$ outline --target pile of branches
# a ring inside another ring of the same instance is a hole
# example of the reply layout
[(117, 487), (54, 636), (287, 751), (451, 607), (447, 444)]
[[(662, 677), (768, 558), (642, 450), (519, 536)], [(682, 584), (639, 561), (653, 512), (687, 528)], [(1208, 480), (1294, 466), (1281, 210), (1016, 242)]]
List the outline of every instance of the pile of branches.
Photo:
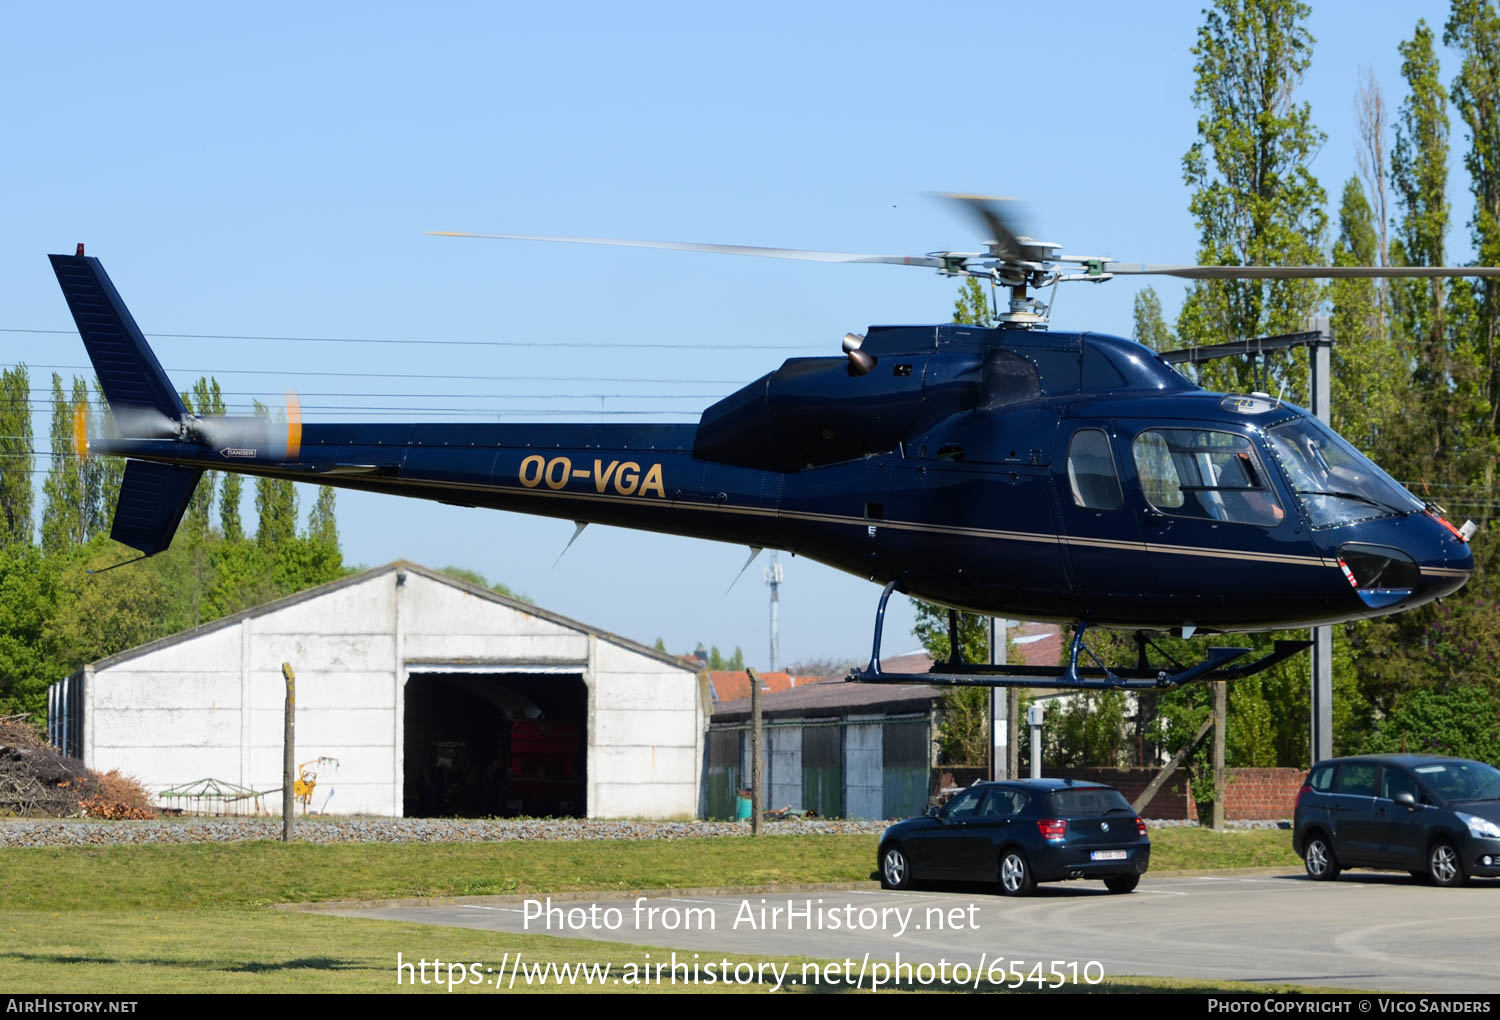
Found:
[(118, 819), (156, 818), (157, 812), (151, 807), (149, 795), (137, 780), (114, 771), (100, 774), (87, 769), (79, 759), (68, 757), (46, 742), (26, 721), (26, 715), (0, 717), (0, 816), (87, 817)]

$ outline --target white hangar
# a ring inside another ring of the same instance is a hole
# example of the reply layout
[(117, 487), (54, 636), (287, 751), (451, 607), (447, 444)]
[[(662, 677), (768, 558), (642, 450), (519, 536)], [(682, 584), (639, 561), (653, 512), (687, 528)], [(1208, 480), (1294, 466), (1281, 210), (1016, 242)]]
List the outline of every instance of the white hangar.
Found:
[[(667, 654), (417, 565), (397, 561), (92, 663), (49, 690), (49, 727), (53, 741), (97, 771), (117, 769), (142, 781), (154, 793), (209, 777), (262, 791), (281, 787), (285, 661), (296, 671), (296, 762), (327, 757), (310, 807), (330, 813), (396, 816), (586, 815), (590, 817), (691, 817), (697, 814), (708, 705), (706, 693), (692, 667)], [(279, 811), (279, 795), (266, 804)]]

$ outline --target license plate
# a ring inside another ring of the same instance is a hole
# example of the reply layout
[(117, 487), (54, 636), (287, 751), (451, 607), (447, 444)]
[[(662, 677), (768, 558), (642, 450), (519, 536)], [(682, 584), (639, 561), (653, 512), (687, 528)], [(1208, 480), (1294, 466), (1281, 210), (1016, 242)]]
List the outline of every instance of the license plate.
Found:
[(1095, 851), (1091, 853), (1091, 859), (1096, 861), (1111, 860), (1125, 860), (1128, 855), (1126, 850), (1108, 850), (1106, 851)]

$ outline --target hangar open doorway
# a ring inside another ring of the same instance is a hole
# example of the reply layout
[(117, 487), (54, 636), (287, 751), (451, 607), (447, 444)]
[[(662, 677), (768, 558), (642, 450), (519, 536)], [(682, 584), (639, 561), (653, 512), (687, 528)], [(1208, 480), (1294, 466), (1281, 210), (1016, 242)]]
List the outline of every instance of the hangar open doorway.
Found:
[(587, 809), (588, 692), (581, 673), (448, 671), (411, 669), (405, 686), (403, 812), (408, 817), (585, 816)]

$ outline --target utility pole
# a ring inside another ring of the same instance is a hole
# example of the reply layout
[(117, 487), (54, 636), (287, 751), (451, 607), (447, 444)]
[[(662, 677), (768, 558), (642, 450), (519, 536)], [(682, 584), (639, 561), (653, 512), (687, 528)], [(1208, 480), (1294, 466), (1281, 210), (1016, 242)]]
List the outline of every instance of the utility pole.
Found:
[[(1312, 667), (1310, 709), (1311, 763), (1333, 756), (1332, 691), (1332, 627), (1313, 627)], [(1310, 380), (1313, 415), (1331, 427), (1331, 348), (1333, 341), (1329, 319), (1321, 316), (1314, 319), (1313, 328), (1320, 336), (1309, 346)]]
[[(1331, 425), (1331, 348), (1335, 340), (1328, 316), (1313, 316), (1304, 332), (1272, 337), (1261, 337), (1227, 343), (1205, 348), (1190, 348), (1165, 353), (1162, 359), (1170, 364), (1197, 363), (1221, 357), (1234, 356), (1264, 357), (1271, 352), (1305, 346), (1308, 350), (1311, 411), (1323, 423)], [(1312, 627), (1312, 652), (1310, 698), (1311, 761), (1315, 762), (1333, 756), (1332, 699), (1332, 627)]]
[(780, 670), (779, 653), (779, 589), (784, 577), (782, 566), (777, 561), (777, 552), (772, 550), (770, 564), (763, 569), (763, 575), (771, 593), (770, 598), (770, 672), (776, 672)]
[(1028, 708), (1027, 714), (1031, 735), (1031, 751), (1030, 778), (1035, 779), (1041, 778), (1042, 741), (1041, 741), (1045, 710), (1043, 702), (1039, 700), (1033, 702)]
[[(990, 687), (989, 692), (989, 702), (991, 746), (990, 751), (990, 779), (995, 781), (1009, 779), (1012, 775), (1008, 754), (1009, 740), (1009, 689)], [(1008, 665), (1008, 633), (1010, 621), (991, 617), (989, 623), (989, 660), (992, 665)]]
[(1225, 822), (1225, 800), (1227, 792), (1225, 766), (1227, 714), (1227, 681), (1214, 681), (1212, 685), (1212, 705), (1213, 733), (1212, 756), (1214, 798), (1209, 826), (1222, 832)]
[(751, 694), (751, 795), (752, 805), (751, 824), (752, 834), (758, 835), (761, 831), (764, 795), (763, 790), (764, 771), (761, 696), (761, 681), (755, 670), (746, 668)]
[(289, 663), (284, 662), (281, 668), (286, 687), (284, 707), (283, 786), (283, 842), (291, 842), (293, 835), (295, 798), (294, 793), (294, 756), (295, 675)]

